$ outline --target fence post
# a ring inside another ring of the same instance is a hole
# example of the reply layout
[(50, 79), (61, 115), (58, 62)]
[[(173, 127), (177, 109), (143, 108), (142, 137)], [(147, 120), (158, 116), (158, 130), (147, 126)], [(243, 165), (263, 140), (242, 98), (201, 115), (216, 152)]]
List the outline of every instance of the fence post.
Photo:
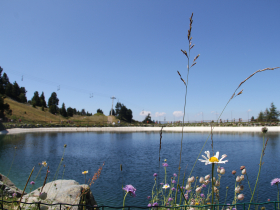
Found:
[(274, 201), (274, 209), (276, 210), (276, 201)]
[(243, 210), (245, 210), (245, 203), (243, 203)]
[(60, 204), (60, 210), (61, 210), (61, 202)]

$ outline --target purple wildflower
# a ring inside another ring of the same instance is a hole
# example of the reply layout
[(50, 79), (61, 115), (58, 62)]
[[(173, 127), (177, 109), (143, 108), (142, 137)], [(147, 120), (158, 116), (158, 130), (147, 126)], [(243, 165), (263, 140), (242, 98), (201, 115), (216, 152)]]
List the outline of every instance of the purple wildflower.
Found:
[(271, 182), (271, 186), (276, 185), (274, 184), (278, 185), (280, 182), (280, 178), (274, 178)]
[(167, 163), (163, 163), (162, 166), (164, 167), (168, 167), (168, 164)]
[(187, 201), (188, 198), (188, 194), (185, 194), (184, 196)]
[(17, 195), (17, 193), (13, 193), (12, 196), (12, 197), (16, 197)]
[(232, 210), (236, 210), (236, 208), (232, 208)]
[(31, 181), (30, 184), (33, 185), (36, 183), (33, 181)]
[(177, 177), (177, 174), (175, 173), (172, 175), (175, 177)]
[(173, 201), (173, 198), (169, 197), (168, 200), (169, 201)]
[(205, 196), (203, 193), (199, 195), (202, 197), (203, 199)]
[(172, 183), (175, 184), (177, 182), (174, 180), (172, 180)]
[(127, 185), (122, 189), (134, 197), (136, 196), (135, 191), (137, 190), (131, 185)]
[(202, 184), (202, 187), (205, 188), (207, 186), (204, 184)]
[(171, 189), (172, 191), (176, 190), (173, 186)]
[(160, 185), (164, 185), (164, 183), (160, 183)]
[(158, 203), (156, 201), (155, 204), (154, 202), (152, 206), (158, 206)]
[(151, 207), (153, 205), (149, 203), (148, 206), (149, 207)]
[(150, 199), (151, 197), (152, 196), (148, 196), (147, 199)]
[(153, 176), (156, 177), (157, 177), (157, 173), (154, 173)]

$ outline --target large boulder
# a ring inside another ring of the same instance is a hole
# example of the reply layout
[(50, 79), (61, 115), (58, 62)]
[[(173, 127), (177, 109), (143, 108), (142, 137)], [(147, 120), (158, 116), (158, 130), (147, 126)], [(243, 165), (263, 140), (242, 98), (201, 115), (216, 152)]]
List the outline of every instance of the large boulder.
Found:
[[(48, 204), (52, 204), (63, 203), (63, 205), (61, 205), (61, 209), (68, 209), (72, 206), (66, 205), (67, 204), (75, 205), (82, 204), (87, 205), (92, 207), (87, 207), (86, 209), (98, 209), (93, 206), (97, 206), (97, 204), (88, 185), (84, 184), (81, 185), (77, 182), (73, 180), (57, 180), (46, 184), (43, 188), (42, 192), (48, 194), (45, 200), (40, 199), (39, 195), (41, 191), (41, 187), (35, 190), (28, 194), (23, 196), (22, 201), (30, 203), (37, 202)], [(49, 209), (60, 209), (60, 205), (52, 205), (54, 206), (47, 205)], [(73, 210), (83, 209), (82, 207), (74, 206), (69, 209)], [(35, 207), (32, 204), (31, 207)], [(43, 204), (39, 205), (44, 206)]]
[[(13, 182), (12, 183), (10, 179), (5, 176), (1, 174), (0, 175), (0, 190), (3, 190), (4, 195), (10, 197), (10, 199), (13, 195), (17, 197), (21, 197), (22, 193), (22, 191), (16, 187), (14, 183)], [(0, 192), (0, 197), (2, 196)]]

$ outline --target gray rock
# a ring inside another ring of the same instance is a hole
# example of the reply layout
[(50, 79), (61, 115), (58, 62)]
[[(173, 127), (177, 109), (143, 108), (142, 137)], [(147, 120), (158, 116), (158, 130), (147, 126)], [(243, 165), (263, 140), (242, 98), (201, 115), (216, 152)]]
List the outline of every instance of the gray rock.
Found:
[(13, 195), (11, 194), (16, 193), (18, 198), (19, 197), (22, 195), (22, 190), (20, 190), (16, 187), (14, 183), (12, 183), (10, 179), (5, 176), (1, 174), (0, 175), (0, 188), (3, 189), (5, 195)]
[[(42, 188), (39, 188), (28, 194), (23, 196), (22, 201), (30, 203), (34, 202), (38, 202), (52, 204), (61, 203), (75, 205), (82, 204), (92, 206), (98, 205), (97, 204), (88, 185), (81, 185), (77, 182), (73, 180), (56, 180), (45, 185), (42, 192), (47, 193), (47, 198), (44, 200), (40, 200), (39, 195)], [(60, 205), (48, 206), (48, 209), (60, 209)], [(70, 209), (75, 210), (82, 209), (82, 207), (75, 206)], [(67, 209), (67, 205), (61, 205), (61, 209)], [(93, 208), (87, 207), (87, 209), (95, 209)]]

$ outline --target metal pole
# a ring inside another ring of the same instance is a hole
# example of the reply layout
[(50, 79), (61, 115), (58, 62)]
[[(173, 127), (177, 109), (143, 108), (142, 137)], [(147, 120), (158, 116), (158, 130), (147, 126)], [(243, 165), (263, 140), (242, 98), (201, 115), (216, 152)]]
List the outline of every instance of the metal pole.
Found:
[(113, 102), (115, 98), (116, 99), (114, 96), (112, 98), (111, 96), (112, 102), (111, 115), (112, 115), (113, 106)]

